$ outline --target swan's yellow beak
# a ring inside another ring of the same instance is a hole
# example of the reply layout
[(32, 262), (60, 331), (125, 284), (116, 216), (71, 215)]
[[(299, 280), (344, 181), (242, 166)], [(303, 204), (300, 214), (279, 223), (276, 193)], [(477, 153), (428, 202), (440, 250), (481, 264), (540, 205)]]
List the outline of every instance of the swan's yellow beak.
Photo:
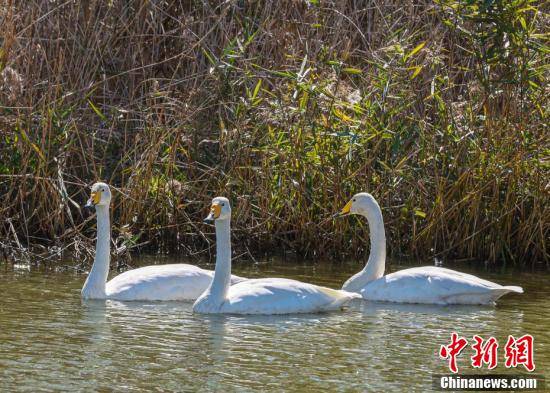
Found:
[(215, 203), (211, 205), (210, 213), (209, 214), (204, 220), (204, 222), (209, 223), (211, 223), (218, 218), (221, 214), (221, 206), (217, 203)]
[(333, 218), (337, 218), (345, 216), (349, 214), (350, 214), (351, 209), (352, 205), (352, 200), (350, 200), (344, 207), (340, 212), (334, 214), (333, 217)]
[(343, 208), (340, 213), (342, 215), (346, 215), (350, 213), (352, 205), (352, 200), (350, 200)]
[(96, 191), (91, 193), (91, 200), (93, 204), (94, 205), (100, 204), (99, 203), (101, 199), (101, 191)]
[(352, 200), (350, 200), (343, 208), (340, 212), (335, 215), (337, 217), (341, 217), (350, 214), (351, 209), (352, 205)]
[(211, 207), (211, 213), (213, 214), (213, 218), (216, 219), (221, 215), (221, 206), (218, 204), (213, 204)]
[(85, 205), (84, 206), (85, 209), (91, 209), (99, 203), (101, 199), (101, 191), (99, 190), (97, 191), (92, 191), (89, 199)]

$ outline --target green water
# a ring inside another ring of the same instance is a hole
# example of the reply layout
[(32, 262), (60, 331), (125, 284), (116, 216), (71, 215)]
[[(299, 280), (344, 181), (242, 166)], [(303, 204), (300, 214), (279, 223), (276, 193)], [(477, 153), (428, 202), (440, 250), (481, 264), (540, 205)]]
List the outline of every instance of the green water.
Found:
[[(549, 275), (528, 273), (492, 273), (459, 268), (499, 283), (521, 285), (526, 290), (524, 295), (507, 295), (496, 307), (396, 305), (359, 302), (343, 312), (324, 314), (284, 316), (207, 316), (192, 314), (192, 304), (184, 302), (146, 303), (107, 301), (82, 302), (78, 294), (86, 275), (49, 269), (34, 270), (26, 267), (0, 263), (0, 391), (148, 391), (152, 390), (213, 391), (423, 391), (431, 390), (431, 374), (448, 373), (446, 362), (437, 356), (440, 345), (447, 344), (453, 330), (471, 340), (472, 335), (496, 336), (503, 348), (509, 334), (517, 336), (529, 333), (535, 337), (536, 373), (550, 375), (550, 298)], [(272, 261), (260, 264), (235, 263), (235, 274), (252, 277), (288, 277), (337, 288), (360, 266), (351, 264), (299, 265)], [(474, 372), (468, 363), (472, 351), (467, 348), (459, 358), (460, 372)], [(503, 350), (500, 354), (496, 373), (510, 372), (503, 367)], [(152, 264), (151, 259), (145, 259), (139, 263)], [(391, 270), (400, 269), (404, 266), (393, 266)], [(522, 365), (516, 373), (525, 372)]]

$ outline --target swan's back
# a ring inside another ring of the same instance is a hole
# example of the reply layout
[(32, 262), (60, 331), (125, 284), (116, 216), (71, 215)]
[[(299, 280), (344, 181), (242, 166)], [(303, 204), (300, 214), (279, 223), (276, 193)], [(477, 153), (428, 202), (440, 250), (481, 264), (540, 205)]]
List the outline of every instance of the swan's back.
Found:
[[(177, 300), (194, 300), (200, 296), (209, 286), (213, 276), (213, 272), (193, 265), (185, 264), (170, 264), (166, 265), (153, 265), (127, 271), (115, 277), (106, 284), (106, 290), (107, 298), (111, 299), (131, 301), (135, 300), (139, 300), (143, 301), (148, 300), (160, 301)], [(245, 279), (233, 275), (232, 283), (244, 280)]]
[(276, 314), (309, 313), (342, 309), (352, 298), (362, 298), (359, 294), (318, 286), (294, 280), (281, 278), (251, 279), (231, 286), (228, 290), (226, 300), (223, 304), (220, 311), (224, 313), (249, 314)]
[(493, 304), (498, 298), (507, 293), (512, 292), (523, 293), (522, 287), (503, 286), (466, 273), (462, 273), (449, 269), (431, 266), (426, 266), (402, 270), (388, 275), (368, 283), (361, 292), (366, 300), (408, 303), (443, 304)]

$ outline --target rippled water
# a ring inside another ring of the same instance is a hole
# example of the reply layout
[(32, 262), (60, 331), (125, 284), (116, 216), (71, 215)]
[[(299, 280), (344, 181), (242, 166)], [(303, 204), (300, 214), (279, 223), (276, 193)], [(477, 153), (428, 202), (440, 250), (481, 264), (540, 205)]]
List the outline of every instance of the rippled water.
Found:
[[(345, 312), (292, 316), (205, 316), (191, 313), (192, 304), (183, 302), (145, 303), (106, 301), (80, 302), (79, 291), (86, 276), (80, 274), (30, 270), (0, 263), (0, 391), (108, 390), (114, 387), (118, 390), (265, 391), (314, 391), (322, 389), (332, 391), (425, 391), (431, 389), (431, 374), (448, 373), (445, 362), (437, 356), (440, 345), (447, 344), (452, 330), (470, 339), (473, 335), (496, 336), (503, 347), (508, 335), (534, 334), (537, 373), (549, 376), (550, 360), (550, 304), (549, 276), (544, 274), (516, 273), (496, 274), (459, 268), (501, 283), (523, 285), (526, 294), (505, 296), (496, 307), (396, 305), (358, 302)], [(283, 276), (338, 288), (358, 265), (298, 265), (272, 261), (260, 265), (238, 264), (233, 268), (236, 274), (252, 277)], [(459, 361), (460, 371), (473, 372), (468, 365), (470, 353), (465, 350)], [(506, 372), (500, 363), (495, 372)]]

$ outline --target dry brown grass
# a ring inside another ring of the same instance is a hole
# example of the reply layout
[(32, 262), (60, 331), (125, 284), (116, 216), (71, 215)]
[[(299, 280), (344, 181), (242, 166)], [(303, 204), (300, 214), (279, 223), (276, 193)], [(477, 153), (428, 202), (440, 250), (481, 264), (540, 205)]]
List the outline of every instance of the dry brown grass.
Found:
[(294, 249), (306, 255), (362, 254), (365, 249), (365, 223), (354, 220), (335, 222), (328, 219), (354, 192), (368, 190), (381, 200), (394, 256), (433, 256), (525, 264), (548, 263), (549, 206), (548, 202), (547, 59), (543, 33), (549, 19), (537, 3), (526, 1), (513, 7), (497, 1), (492, 10), (469, 8), (451, 0), (410, 2), (390, 1), (115, 1), (2, 1), (0, 8), (0, 229), (5, 245), (20, 247), (37, 244), (75, 247), (81, 233), (94, 233), (76, 205), (85, 201), (90, 183), (104, 179), (117, 189), (113, 216), (120, 245), (147, 242), (153, 247), (197, 256), (207, 248), (210, 238), (200, 222), (211, 197), (222, 193), (234, 200), (236, 244), (244, 250)]

